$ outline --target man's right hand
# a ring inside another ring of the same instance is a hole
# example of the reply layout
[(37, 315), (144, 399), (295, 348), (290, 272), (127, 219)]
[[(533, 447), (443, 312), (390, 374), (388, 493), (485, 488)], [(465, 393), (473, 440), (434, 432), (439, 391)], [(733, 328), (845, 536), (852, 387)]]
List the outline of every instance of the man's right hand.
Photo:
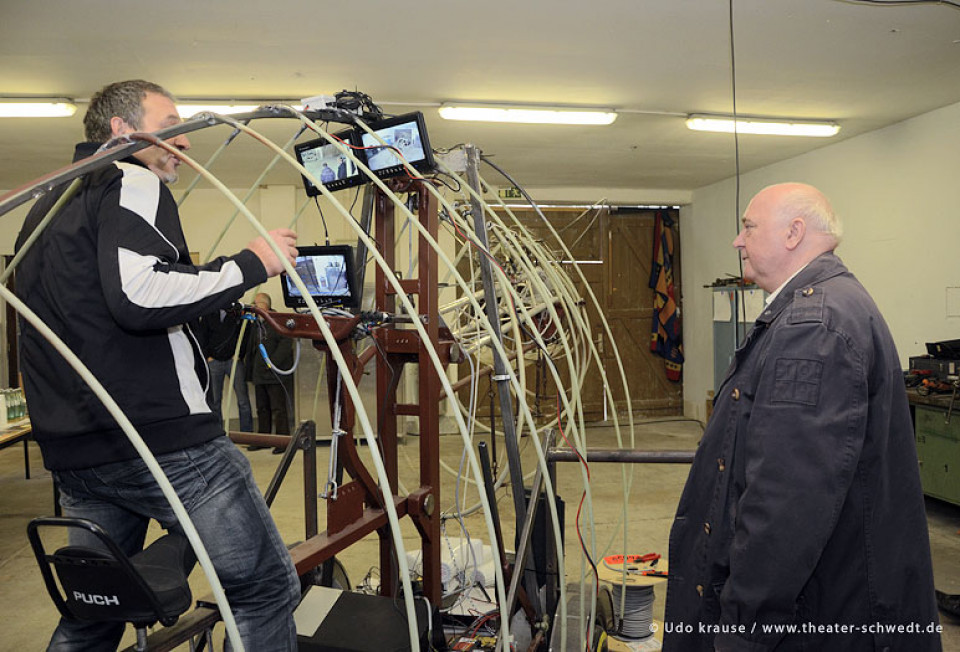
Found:
[[(261, 261), (269, 278), (277, 275), (284, 270), (281, 261), (265, 239), (261, 237), (250, 242), (247, 247), (256, 254)], [(293, 230), (283, 228), (272, 230), (268, 234), (284, 254), (291, 265), (295, 265), (297, 250), (295, 246), (297, 235)]]

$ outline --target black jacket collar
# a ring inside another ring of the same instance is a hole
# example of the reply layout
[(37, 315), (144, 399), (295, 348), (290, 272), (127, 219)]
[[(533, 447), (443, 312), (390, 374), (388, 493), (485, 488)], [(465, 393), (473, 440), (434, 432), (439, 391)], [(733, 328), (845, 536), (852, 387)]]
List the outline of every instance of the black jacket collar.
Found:
[[(102, 143), (90, 142), (82, 142), (77, 144), (76, 143), (73, 161), (74, 163), (80, 160), (90, 157), (97, 153), (102, 146)], [(134, 164), (142, 167), (146, 167), (140, 160), (131, 155), (121, 160), (124, 162)]]

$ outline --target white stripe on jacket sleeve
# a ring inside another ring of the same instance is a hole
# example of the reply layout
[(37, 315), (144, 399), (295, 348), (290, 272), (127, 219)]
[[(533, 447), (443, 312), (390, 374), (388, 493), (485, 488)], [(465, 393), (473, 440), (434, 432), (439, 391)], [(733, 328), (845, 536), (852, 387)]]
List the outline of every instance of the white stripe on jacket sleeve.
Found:
[(168, 329), (168, 336), (174, 360), (175, 368), (181, 394), (191, 414), (209, 413), (212, 411), (206, 401), (204, 387), (202, 387), (196, 372), (195, 361), (195, 350), (182, 326), (177, 326)]
[(128, 300), (135, 305), (146, 308), (162, 308), (193, 304), (202, 299), (238, 286), (243, 283), (243, 272), (233, 260), (225, 262), (218, 271), (202, 271), (195, 273), (178, 272), (174, 270), (158, 271), (156, 267), (160, 261), (156, 256), (146, 256), (121, 247), (118, 251), (118, 259), (122, 291)]

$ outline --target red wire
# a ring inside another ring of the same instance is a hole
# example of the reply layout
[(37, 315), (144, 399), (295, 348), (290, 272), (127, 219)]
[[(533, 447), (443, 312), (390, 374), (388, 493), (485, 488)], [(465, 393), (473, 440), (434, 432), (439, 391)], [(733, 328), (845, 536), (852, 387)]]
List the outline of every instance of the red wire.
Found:
[(409, 164), (403, 156), (398, 147), (387, 145), (357, 146), (345, 141), (333, 134), (327, 134), (332, 138), (349, 148), (356, 150), (364, 150), (377, 149), (385, 147), (394, 151), (399, 160), (400, 160), (407, 165), (402, 166), (409, 179), (416, 180), (419, 178), (412, 175), (407, 167)]
[[(595, 590), (597, 598), (599, 598), (599, 579), (598, 570), (596, 565), (590, 556), (583, 539), (580, 527), (580, 517), (586, 494), (586, 489), (581, 495), (575, 520), (575, 526), (578, 538), (583, 552), (591, 566), (595, 576)], [(567, 438), (563, 430), (561, 416), (561, 407), (559, 389), (557, 390), (557, 419), (558, 429), (562, 438), (569, 448), (572, 448), (580, 462), (585, 467), (588, 483), (590, 480), (590, 469), (586, 460)], [(587, 652), (591, 652), (590, 641), (592, 634), (588, 632), (587, 637)]]
[(475, 636), (481, 627), (488, 621), (494, 618), (499, 618), (499, 612), (495, 612), (493, 613), (487, 614), (481, 618), (471, 633), (471, 637)]

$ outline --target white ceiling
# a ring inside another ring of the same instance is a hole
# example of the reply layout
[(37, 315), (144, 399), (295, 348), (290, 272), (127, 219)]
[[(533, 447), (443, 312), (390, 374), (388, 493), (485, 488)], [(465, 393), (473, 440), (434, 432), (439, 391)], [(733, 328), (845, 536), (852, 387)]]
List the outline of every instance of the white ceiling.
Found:
[[(182, 98), (293, 99), (347, 89), (366, 91), (390, 113), (403, 113), (418, 104), (425, 113), (434, 148), (472, 141), (527, 186), (572, 186), (689, 190), (729, 177), (735, 172), (733, 136), (688, 132), (678, 114), (731, 112), (731, 62), (728, 1), (724, 0), (361, 0), (345, 1), (167, 0), (161, 3), (136, 0), (1, 0), (0, 10), (0, 95), (36, 95), (87, 98), (107, 82), (140, 77), (160, 83)], [(841, 0), (734, 0), (737, 106), (741, 114), (835, 119), (843, 128), (835, 139), (740, 136), (741, 167), (745, 171), (960, 101), (960, 11), (947, 5), (876, 6)], [(0, 188), (15, 188), (66, 163), (82, 133), (83, 105), (73, 119), (0, 119)], [(611, 127), (493, 125), (443, 122), (432, 107), (447, 100), (611, 107), (623, 113)], [(260, 147), (239, 141), (212, 170), (234, 188), (252, 184), (270, 156)], [(228, 133), (223, 127), (193, 134), (194, 152), (202, 162)], [(286, 141), (293, 124), (277, 120), (258, 124), (275, 140)], [(284, 170), (273, 173), (267, 181), (298, 183), (296, 172)]]

